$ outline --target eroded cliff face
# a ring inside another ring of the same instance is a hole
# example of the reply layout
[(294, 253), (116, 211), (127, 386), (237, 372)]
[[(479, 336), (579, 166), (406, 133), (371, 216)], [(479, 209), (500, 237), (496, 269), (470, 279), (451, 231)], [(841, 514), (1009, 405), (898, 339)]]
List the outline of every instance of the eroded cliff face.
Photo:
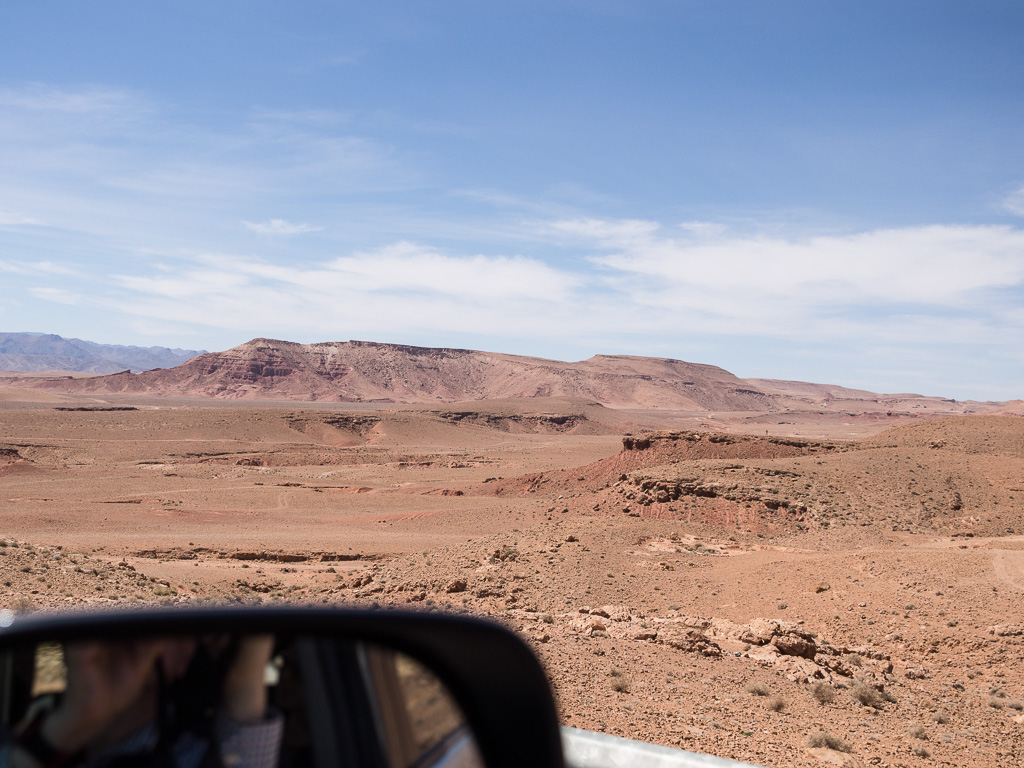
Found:
[(343, 393), (345, 380), (352, 371), (352, 366), (346, 364), (325, 345), (302, 345), (258, 339), (224, 352), (203, 355), (176, 369), (164, 372), (165, 376), (153, 376), (152, 384), (159, 387), (164, 379), (169, 379), (168, 384), (202, 390), (206, 394), (232, 397), (259, 396), (263, 393), (279, 392), (286, 397), (307, 393), (314, 394)]
[(39, 380), (27, 385), (81, 392), (137, 393), (232, 398), (319, 400), (362, 402), (426, 403), (512, 398), (561, 397), (582, 398), (617, 407), (701, 410), (764, 411), (776, 408), (772, 396), (751, 388), (741, 380), (720, 368), (665, 359), (619, 356), (598, 356), (574, 363), (450, 348), (426, 348), (358, 341), (306, 345), (266, 339), (256, 339), (226, 351), (201, 355), (176, 368), (135, 374), (123, 373), (84, 380)]

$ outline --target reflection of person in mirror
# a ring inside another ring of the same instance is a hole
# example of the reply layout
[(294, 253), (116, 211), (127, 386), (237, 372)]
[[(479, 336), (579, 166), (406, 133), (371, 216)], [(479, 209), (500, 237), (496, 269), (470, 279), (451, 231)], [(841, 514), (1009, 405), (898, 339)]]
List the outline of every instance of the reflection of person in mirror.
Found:
[(283, 717), (269, 710), (264, 674), (274, 646), (271, 636), (249, 636), (234, 641), (226, 638), (200, 640), (194, 637), (68, 643), (65, 647), (68, 687), (53, 708), (36, 707), (24, 719), (0, 755), (0, 764), (13, 768), (98, 768), (143, 765), (177, 768), (273, 766), (277, 764), (283, 728)]

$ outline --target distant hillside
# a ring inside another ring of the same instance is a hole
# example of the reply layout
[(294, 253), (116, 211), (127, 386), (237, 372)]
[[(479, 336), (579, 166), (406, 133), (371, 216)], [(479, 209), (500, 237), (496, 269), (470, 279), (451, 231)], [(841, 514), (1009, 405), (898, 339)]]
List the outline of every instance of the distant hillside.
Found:
[(228, 398), (317, 400), (361, 402), (430, 403), (505, 398), (580, 397), (615, 407), (657, 407), (690, 410), (771, 410), (771, 399), (721, 368), (666, 359), (600, 355), (581, 362), (569, 363), (530, 357), (447, 348), (426, 348), (356, 341), (307, 345), (266, 339), (256, 339), (227, 351), (200, 355), (173, 369), (75, 380), (24, 380), (19, 385), (75, 392), (148, 394)]
[(67, 339), (57, 335), (37, 333), (0, 333), (0, 370), (28, 372), (49, 371), (55, 370), (107, 374), (128, 370), (138, 372), (161, 368), (175, 367), (204, 352), (193, 350), (99, 344), (79, 339)]
[(871, 417), (890, 418), (897, 412), (913, 415), (984, 412), (1009, 404), (962, 403), (917, 395), (886, 395), (819, 384), (739, 378), (719, 367), (671, 359), (600, 354), (578, 363), (453, 348), (428, 348), (360, 341), (303, 344), (259, 338), (223, 352), (200, 354), (173, 368), (84, 378), (44, 377), (0, 380), (1, 385), (86, 394), (117, 394), (234, 399), (426, 404), (487, 400), (557, 397), (579, 398), (613, 408), (685, 411), (695, 413), (827, 413), (833, 416), (875, 414)]

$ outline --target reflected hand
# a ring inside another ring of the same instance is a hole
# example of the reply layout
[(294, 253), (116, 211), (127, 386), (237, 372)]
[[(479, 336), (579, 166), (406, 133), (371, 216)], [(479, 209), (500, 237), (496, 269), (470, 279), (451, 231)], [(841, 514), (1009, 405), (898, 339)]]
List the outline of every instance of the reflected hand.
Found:
[(237, 724), (244, 724), (257, 722), (265, 718), (268, 698), (265, 682), (265, 671), (273, 650), (274, 638), (270, 635), (256, 635), (240, 638), (236, 656), (225, 677), (223, 691), (223, 704), (224, 714)]
[[(100, 740), (107, 740), (119, 737), (121, 731), (145, 722), (155, 715), (156, 661), (164, 649), (164, 643), (159, 640), (121, 642), (106, 641), (70, 643), (66, 646), (67, 688), (61, 703), (49, 717), (43, 727), (43, 733), (53, 746), (64, 752), (75, 752)], [(113, 727), (119, 734), (109, 733)]]

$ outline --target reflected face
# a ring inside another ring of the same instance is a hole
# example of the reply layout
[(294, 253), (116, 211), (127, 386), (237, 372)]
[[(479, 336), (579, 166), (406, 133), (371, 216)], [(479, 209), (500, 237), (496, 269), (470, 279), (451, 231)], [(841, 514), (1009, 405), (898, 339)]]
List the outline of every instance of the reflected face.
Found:
[(70, 721), (87, 724), (88, 740), (70, 746), (88, 755), (103, 755), (150, 732), (149, 751), (166, 741), (164, 734), (178, 734), (177, 739), (202, 739), (228, 721), (274, 733), (275, 764), (326, 766), (371, 764), (397, 768), (441, 764), (460, 766), (480, 765), (479, 755), (463, 714), (445, 686), (431, 671), (409, 656), (380, 645), (308, 635), (212, 635), (46, 643), (0, 652), (0, 719), (9, 730), (27, 722), (41, 710), (52, 723)]

